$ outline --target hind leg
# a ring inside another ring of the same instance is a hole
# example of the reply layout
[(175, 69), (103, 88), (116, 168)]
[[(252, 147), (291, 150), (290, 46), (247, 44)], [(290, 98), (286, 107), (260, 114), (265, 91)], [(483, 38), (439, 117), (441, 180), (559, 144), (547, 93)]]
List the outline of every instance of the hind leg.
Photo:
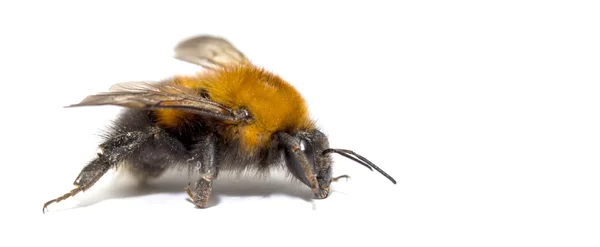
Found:
[(69, 192), (59, 197), (45, 203), (43, 207), (44, 212), (48, 205), (57, 202), (64, 200), (90, 188), (110, 169), (114, 167), (119, 163), (127, 159), (135, 158), (134, 161), (145, 161), (139, 158), (140, 150), (144, 150), (149, 145), (155, 147), (158, 140), (167, 140), (161, 143), (173, 144), (178, 142), (167, 135), (163, 130), (156, 128), (150, 128), (143, 131), (135, 131), (118, 134), (110, 138), (99, 146), (100, 150), (98, 157), (91, 161), (85, 166), (77, 177), (74, 182), (75, 188)]

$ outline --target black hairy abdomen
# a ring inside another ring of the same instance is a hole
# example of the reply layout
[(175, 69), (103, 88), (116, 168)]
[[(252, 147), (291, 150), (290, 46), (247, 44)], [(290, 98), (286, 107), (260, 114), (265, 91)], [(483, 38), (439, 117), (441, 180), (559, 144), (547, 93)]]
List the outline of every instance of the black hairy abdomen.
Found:
[[(125, 166), (135, 174), (145, 177), (155, 177), (161, 174), (166, 169), (179, 167), (190, 171), (195, 170), (202, 165), (192, 160), (203, 152), (201, 143), (210, 135), (216, 136), (217, 158), (219, 170), (242, 170), (253, 169), (259, 171), (265, 171), (272, 166), (280, 163), (282, 150), (274, 146), (251, 155), (242, 152), (238, 141), (226, 141), (215, 129), (210, 128), (216, 124), (204, 124), (200, 122), (196, 125), (178, 129), (161, 128), (158, 124), (153, 111), (132, 109), (125, 109), (117, 118), (110, 127), (108, 132), (104, 136), (104, 140), (108, 141), (117, 136), (130, 133), (139, 136), (140, 147), (124, 155), (124, 160), (119, 164)], [(208, 118), (203, 121), (212, 121)]]

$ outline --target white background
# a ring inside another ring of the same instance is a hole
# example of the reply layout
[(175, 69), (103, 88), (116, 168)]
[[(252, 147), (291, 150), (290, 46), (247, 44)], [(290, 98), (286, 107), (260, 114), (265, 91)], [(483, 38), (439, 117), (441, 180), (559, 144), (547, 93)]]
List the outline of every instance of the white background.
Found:
[[(315, 246), (355, 244), (373, 246), (600, 246), (600, 101), (598, 86), (600, 75), (600, 8), (589, 1), (391, 1), (387, 2), (313, 1), (189, 1), (140, 2), (15, 1), (0, 3), (0, 74), (2, 81), (2, 173), (2, 241), (18, 241), (4, 246), (17, 246), (34, 241), (51, 246), (98, 246), (109, 244), (184, 246), (272, 245)], [(352, 179), (335, 184), (330, 199), (313, 201), (307, 188), (277, 180), (229, 182), (217, 182), (212, 207), (204, 210), (194, 208), (183, 191), (188, 177), (175, 175), (152, 188), (138, 193), (134, 186), (110, 173), (88, 192), (52, 206), (44, 216), (41, 204), (70, 190), (79, 171), (95, 153), (99, 133), (121, 109), (110, 107), (67, 109), (61, 107), (78, 101), (89, 94), (107, 90), (113, 83), (135, 80), (159, 80), (173, 75), (194, 73), (198, 68), (172, 58), (172, 48), (180, 39), (199, 34), (211, 34), (225, 37), (259, 65), (278, 73), (303, 93), (317, 122), (330, 137), (331, 146), (356, 150), (397, 178), (397, 185), (341, 156), (336, 156), (335, 175), (350, 174)]]

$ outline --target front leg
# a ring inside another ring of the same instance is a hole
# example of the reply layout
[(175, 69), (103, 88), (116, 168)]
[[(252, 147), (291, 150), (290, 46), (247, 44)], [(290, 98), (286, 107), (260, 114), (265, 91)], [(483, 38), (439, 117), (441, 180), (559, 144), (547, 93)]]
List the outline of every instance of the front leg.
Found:
[(186, 191), (196, 206), (200, 208), (206, 208), (212, 191), (212, 183), (218, 174), (218, 169), (216, 137), (212, 134), (209, 134), (193, 151), (193, 157), (192, 161), (195, 162), (196, 168), (202, 175), (200, 179), (191, 185), (191, 183), (186, 187)]

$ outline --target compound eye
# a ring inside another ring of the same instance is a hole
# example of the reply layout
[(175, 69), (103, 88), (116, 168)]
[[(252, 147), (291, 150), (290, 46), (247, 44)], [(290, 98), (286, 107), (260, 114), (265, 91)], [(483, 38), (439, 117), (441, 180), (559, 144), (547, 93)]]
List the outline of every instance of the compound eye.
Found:
[(300, 139), (300, 147), (301, 151), (306, 151), (307, 146), (310, 145), (305, 139)]
[(314, 155), (314, 151), (311, 143), (307, 139), (301, 138), (300, 141), (300, 150), (303, 151), (309, 161), (313, 164), (315, 164)]

